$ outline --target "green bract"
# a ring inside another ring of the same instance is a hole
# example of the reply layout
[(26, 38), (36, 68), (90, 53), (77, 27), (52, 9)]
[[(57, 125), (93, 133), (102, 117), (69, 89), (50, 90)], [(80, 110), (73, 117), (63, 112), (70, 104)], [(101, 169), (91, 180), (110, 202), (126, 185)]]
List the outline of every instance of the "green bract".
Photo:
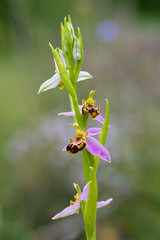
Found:
[[(107, 99), (106, 101), (106, 115), (104, 123), (102, 129), (99, 139), (99, 142), (103, 145), (105, 145), (107, 137), (109, 124), (109, 103)], [(99, 163), (99, 159), (101, 158), (95, 157), (94, 168), (96, 171)]]
[(77, 61), (81, 60), (81, 56), (80, 43), (78, 39), (77, 38), (76, 36), (74, 39), (73, 53), (73, 57), (75, 61)]

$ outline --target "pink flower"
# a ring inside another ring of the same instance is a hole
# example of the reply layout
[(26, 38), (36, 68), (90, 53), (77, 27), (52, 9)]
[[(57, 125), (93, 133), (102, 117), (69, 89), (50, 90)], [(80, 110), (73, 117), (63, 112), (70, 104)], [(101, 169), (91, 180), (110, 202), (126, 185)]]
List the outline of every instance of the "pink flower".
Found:
[[(75, 213), (79, 213), (80, 208), (81, 208), (80, 204), (83, 200), (86, 203), (88, 199), (90, 187), (90, 183), (92, 182), (88, 182), (83, 189), (83, 190), (81, 194), (77, 193), (75, 197), (75, 202), (71, 201), (69, 207), (67, 207), (63, 210), (57, 214), (52, 218), (53, 220), (75, 214)], [(107, 199), (109, 200), (97, 202), (97, 208), (100, 208), (105, 206), (109, 204), (112, 200), (112, 198)], [(75, 189), (76, 188), (76, 184), (74, 184)]]
[[(59, 116), (63, 115), (61, 116), (75, 116), (75, 111), (70, 111), (72, 112), (63, 112), (58, 114)], [(99, 115), (95, 117), (95, 119), (103, 124), (104, 124), (105, 119), (103, 118), (101, 114), (99, 114)], [(83, 105), (79, 105), (79, 109), (81, 114), (82, 114), (82, 109)]]
[[(58, 86), (61, 90), (62, 88), (63, 90), (64, 84), (60, 76), (60, 73), (56, 62), (54, 58), (55, 65), (56, 71), (55, 69), (55, 74), (49, 79), (44, 82), (40, 87), (38, 93), (39, 95), (42, 92), (46, 91), (50, 89), (54, 88)], [(88, 79), (93, 77), (88, 73), (89, 72), (84, 71), (80, 71), (77, 81), (77, 82), (82, 81)], [(60, 55), (65, 67), (67, 68), (63, 54), (62, 50), (60, 48), (59, 51)], [(68, 72), (70, 71), (68, 70), (67, 70)]]
[(109, 153), (107, 149), (99, 142), (94, 138), (90, 136), (97, 135), (99, 135), (101, 132), (101, 128), (90, 128), (84, 133), (83, 131), (79, 130), (77, 130), (76, 139), (70, 139), (70, 143), (63, 148), (63, 151), (66, 151), (74, 155), (80, 151), (84, 150), (85, 148), (92, 154), (99, 157), (104, 160), (110, 163), (111, 162), (111, 158)]

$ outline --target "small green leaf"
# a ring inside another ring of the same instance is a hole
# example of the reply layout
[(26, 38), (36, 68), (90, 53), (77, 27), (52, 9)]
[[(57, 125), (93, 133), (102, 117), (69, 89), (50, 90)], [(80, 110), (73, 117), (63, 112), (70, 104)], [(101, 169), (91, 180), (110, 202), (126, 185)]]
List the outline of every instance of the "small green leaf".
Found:
[[(99, 142), (104, 146), (106, 142), (108, 132), (109, 122), (109, 103), (107, 99), (106, 100), (106, 115), (104, 123), (102, 129), (99, 139)], [(95, 159), (94, 168), (96, 172), (99, 162), (100, 158), (95, 156)]]
[(99, 142), (104, 146), (106, 142), (108, 132), (109, 122), (109, 103), (107, 99), (106, 100), (106, 114), (105, 121), (103, 125), (103, 127), (99, 138)]
[(76, 84), (81, 68), (81, 67), (83, 63), (83, 46), (81, 33), (79, 27), (78, 30), (78, 37), (79, 45), (80, 55), (81, 57), (79, 61), (77, 58), (77, 60), (74, 67), (74, 81)]
[(76, 98), (76, 94), (71, 82), (70, 81), (69, 75), (67, 71), (63, 62), (59, 53), (59, 49), (57, 48), (58, 49), (54, 49), (52, 45), (49, 42), (49, 45), (53, 54), (54, 57), (59, 70), (60, 76), (67, 90), (72, 97)]
[(81, 56), (80, 43), (77, 37), (74, 38), (73, 53), (73, 58), (76, 62), (77, 61), (81, 60)]
[[(83, 46), (82, 37), (79, 26), (78, 29), (78, 39), (80, 43), (81, 59), (83, 59)], [(81, 63), (82, 65), (82, 62)]]

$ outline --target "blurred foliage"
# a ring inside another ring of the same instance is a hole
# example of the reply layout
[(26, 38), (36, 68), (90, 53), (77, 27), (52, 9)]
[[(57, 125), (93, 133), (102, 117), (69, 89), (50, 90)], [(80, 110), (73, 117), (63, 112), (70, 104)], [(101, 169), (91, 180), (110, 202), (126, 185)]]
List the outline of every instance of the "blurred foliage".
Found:
[[(85, 55), (83, 69), (90, 72), (95, 78), (78, 85), (79, 99), (86, 98), (93, 87), (96, 91), (97, 105), (102, 106), (102, 112), (104, 116), (105, 104), (104, 98), (109, 99), (111, 114), (110, 128), (107, 145), (112, 157), (112, 162), (110, 166), (101, 160), (98, 173), (99, 191), (99, 201), (113, 196), (114, 201), (105, 209), (98, 211), (97, 232), (100, 240), (119, 240), (160, 240), (160, 213), (159, 203), (160, 195), (159, 187), (160, 155), (159, 135), (160, 131), (160, 97), (159, 93), (160, 87), (159, 75), (160, 67), (160, 46), (159, 13), (159, 1), (145, 1), (141, 0), (131, 1), (106, 1), (76, 0), (42, 1), (32, 0), (24, 1), (0, 0), (0, 94), (1, 98), (0, 105), (1, 112), (0, 125), (1, 132), (0, 139), (0, 240), (14, 240), (75, 239), (80, 240), (84, 239), (83, 224), (81, 216), (74, 216), (54, 222), (51, 221), (52, 216), (66, 206), (75, 193), (71, 183), (76, 182), (83, 186), (84, 180), (81, 158), (81, 153), (74, 158), (61, 150), (70, 137), (74, 137), (74, 130), (67, 125), (73, 120), (57, 116), (58, 112), (69, 110), (69, 103), (67, 94), (65, 90), (54, 89), (38, 96), (37, 91), (41, 83), (52, 75), (54, 63), (48, 44), (50, 40), (55, 47), (60, 45), (60, 23), (66, 15), (71, 14), (74, 26), (80, 26), (84, 42), (84, 51)], [(105, 19), (114, 19), (119, 28), (119, 36), (112, 43), (103, 43), (98, 41), (96, 34), (97, 25)], [(92, 126), (99, 125), (93, 121)]]
[[(63, 0), (55, 1), (51, 0), (45, 1), (31, 0), (25, 1), (27, 0), (15, 0), (14, 2), (11, 0), (0, 0), (0, 29), (1, 43), (3, 43), (1, 46), (1, 51), (4, 51), (3, 45), (7, 46), (4, 53), (6, 54), (6, 50), (10, 51), (14, 49), (14, 47), (17, 52), (17, 47), (26, 48), (30, 48), (32, 44), (36, 48), (38, 44), (43, 45), (47, 37), (51, 37), (54, 32), (58, 33), (60, 20), (62, 22), (63, 17), (71, 13), (72, 13), (72, 17), (76, 16), (80, 19), (79, 24), (83, 21), (89, 20), (90, 25), (92, 23), (91, 20), (107, 14), (110, 16), (121, 9), (126, 9), (126, 13), (131, 11), (137, 14), (137, 15), (145, 17), (150, 16), (155, 17), (155, 16), (159, 17), (160, 5), (160, 0), (154, 0), (151, 1), (147, 0), (128, 0), (130, 1), (122, 0), (117, 0), (109, 1), (101, 0), (98, 2), (89, 0), (85, 1), (75, 0), (77, 1), (69, 0)], [(40, 34), (40, 38), (38, 42), (38, 39)], [(84, 20), (81, 18), (83, 16)], [(17, 43), (15, 47), (15, 42)], [(7, 47), (9, 44), (9, 49)]]

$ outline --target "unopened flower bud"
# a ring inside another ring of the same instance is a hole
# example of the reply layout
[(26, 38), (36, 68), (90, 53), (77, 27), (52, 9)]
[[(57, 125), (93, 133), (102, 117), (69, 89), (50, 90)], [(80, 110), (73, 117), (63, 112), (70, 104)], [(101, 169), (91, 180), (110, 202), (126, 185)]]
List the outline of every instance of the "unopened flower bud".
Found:
[(64, 22), (64, 44), (65, 50), (68, 55), (72, 55), (72, 51), (73, 47), (74, 39), (75, 36), (73, 27), (71, 23), (72, 22), (67, 22), (65, 17)]
[(81, 54), (80, 43), (77, 37), (74, 38), (73, 53), (73, 57), (75, 61), (77, 61), (81, 60)]

